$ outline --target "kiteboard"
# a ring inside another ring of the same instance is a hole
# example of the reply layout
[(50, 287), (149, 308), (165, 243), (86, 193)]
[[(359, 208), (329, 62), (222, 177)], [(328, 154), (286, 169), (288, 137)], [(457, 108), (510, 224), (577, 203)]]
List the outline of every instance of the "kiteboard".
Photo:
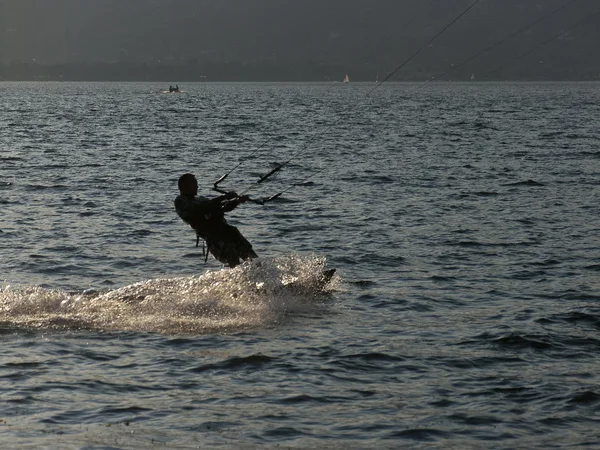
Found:
[(321, 279), (319, 281), (323, 288), (324, 287), (329, 283), (336, 272), (336, 268), (333, 268), (325, 270), (322, 273)]

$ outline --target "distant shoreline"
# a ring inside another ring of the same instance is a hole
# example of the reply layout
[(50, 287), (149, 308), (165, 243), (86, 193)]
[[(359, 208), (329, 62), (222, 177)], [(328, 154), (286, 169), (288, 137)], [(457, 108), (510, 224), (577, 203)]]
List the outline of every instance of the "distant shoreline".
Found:
[[(143, 82), (191, 83), (206, 82), (342, 82), (347, 72), (351, 83), (360, 82), (375, 83), (386, 79), (393, 67), (380, 68), (359, 66), (346, 68), (339, 65), (324, 66), (298, 63), (287, 65), (244, 63), (181, 65), (153, 65), (141, 63), (105, 63), (99, 62), (87, 63), (49, 64), (17, 62), (9, 63), (0, 63), (0, 81), (24, 81)], [(400, 82), (474, 82), (523, 81), (539, 82), (546, 81), (600, 81), (600, 71), (594, 68), (566, 69), (549, 66), (535, 67), (517, 67), (510, 69), (489, 70), (475, 75), (475, 79), (471, 81), (472, 71), (459, 71), (451, 72), (435, 69), (399, 72), (389, 80)]]
[[(299, 84), (343, 84), (343, 82), (322, 80), (245, 80), (179, 80), (150, 80), (144, 79), (140, 80), (98, 79), (12, 79), (5, 79), (0, 76), (0, 83), (112, 83), (133, 84), (140, 83), (170, 85), (174, 83), (185, 84)], [(534, 84), (555, 83), (600, 83), (600, 79), (505, 79), (473, 81), (467, 79), (461, 80), (397, 80), (389, 79), (384, 84), (424, 84), (426, 83), (435, 85), (456, 84), (497, 84), (506, 83), (525, 84), (530, 83)], [(350, 84), (375, 86), (375, 82), (357, 80)]]

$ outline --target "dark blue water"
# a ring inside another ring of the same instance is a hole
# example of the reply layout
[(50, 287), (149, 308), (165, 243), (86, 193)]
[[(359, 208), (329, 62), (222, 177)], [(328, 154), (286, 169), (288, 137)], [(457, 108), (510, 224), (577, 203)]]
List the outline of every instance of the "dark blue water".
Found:
[[(372, 84), (199, 84), (182, 86), (183, 94), (164, 94), (160, 84), (0, 83), (0, 300), (0, 447), (5, 448), (245, 448), (249, 447), (342, 448), (594, 448), (600, 441), (600, 187), (600, 84), (385, 84), (367, 97)], [(173, 208), (177, 179), (183, 172), (195, 172), (206, 196), (215, 180), (243, 161), (222, 185), (261, 198), (286, 190), (281, 198), (263, 206), (244, 204), (229, 216), (253, 244), (262, 263), (224, 270), (212, 257), (205, 265), (192, 230), (177, 218)], [(336, 267), (339, 275), (323, 289), (317, 279), (324, 266)], [(264, 183), (255, 183), (259, 176), (290, 159), (284, 169)]]

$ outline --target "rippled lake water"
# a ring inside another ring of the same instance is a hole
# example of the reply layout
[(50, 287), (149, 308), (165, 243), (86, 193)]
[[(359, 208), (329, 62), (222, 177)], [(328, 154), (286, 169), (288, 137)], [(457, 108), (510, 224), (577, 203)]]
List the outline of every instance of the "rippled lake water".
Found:
[[(330, 448), (593, 448), (600, 441), (600, 207), (598, 202), (600, 165), (600, 83), (495, 84), (491, 83), (385, 84), (367, 96), (373, 84), (189, 84), (178, 94), (165, 94), (160, 83), (0, 83), (0, 300), (0, 394), (0, 447), (40, 449), (261, 447)], [(213, 182), (239, 165), (221, 185), (258, 198), (285, 193), (265, 206), (246, 204), (228, 215), (253, 244), (261, 262), (225, 270), (211, 257), (205, 264), (192, 230), (179, 220), (173, 209), (177, 178), (186, 171), (197, 174), (203, 194), (210, 195)], [(317, 281), (324, 266), (337, 268), (337, 276), (324, 289)], [(258, 185), (259, 176), (288, 161), (279, 173)]]

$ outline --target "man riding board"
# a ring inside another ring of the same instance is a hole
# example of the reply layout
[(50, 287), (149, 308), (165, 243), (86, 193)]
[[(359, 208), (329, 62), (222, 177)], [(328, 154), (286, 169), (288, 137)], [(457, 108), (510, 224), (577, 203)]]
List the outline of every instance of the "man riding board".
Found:
[(175, 200), (175, 208), (178, 216), (195, 230), (198, 238), (202, 238), (206, 243), (208, 250), (216, 259), (232, 268), (247, 260), (251, 260), (259, 256), (253, 251), (252, 246), (243, 236), (236, 227), (229, 225), (225, 219), (224, 213), (231, 211), (248, 200), (248, 196), (238, 196), (234, 191), (211, 199), (197, 195), (198, 189), (198, 184), (194, 175), (188, 173), (181, 176), (178, 181), (178, 186), (180, 193)]

